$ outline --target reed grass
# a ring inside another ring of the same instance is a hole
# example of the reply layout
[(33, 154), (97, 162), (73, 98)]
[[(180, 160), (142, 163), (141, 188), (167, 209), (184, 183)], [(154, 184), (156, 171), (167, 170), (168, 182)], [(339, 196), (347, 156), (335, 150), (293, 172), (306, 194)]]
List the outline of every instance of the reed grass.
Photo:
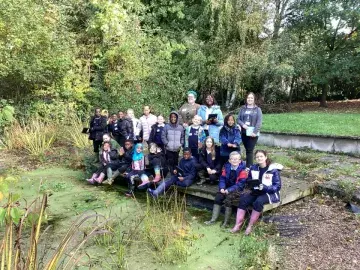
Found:
[[(26, 269), (31, 270), (35, 270), (39, 268), (40, 263), (39, 252), (38, 248), (41, 241), (40, 241), (42, 226), (45, 220), (45, 212), (47, 207), (48, 195), (44, 193), (40, 202), (39, 197), (23, 210), (19, 208), (19, 197), (10, 193), (8, 197), (8, 201), (5, 207), (0, 208), (0, 222), (5, 225), (4, 235), (0, 245), (0, 257), (1, 259), (0, 270)], [(108, 221), (104, 216), (97, 214), (84, 214), (75, 220), (68, 230), (66, 234), (56, 249), (51, 255), (49, 260), (45, 263), (41, 262), (45, 266), (41, 269), (48, 270), (58, 269), (60, 264), (62, 269), (73, 269), (80, 259), (77, 255), (83, 246), (88, 240), (97, 235), (110, 233), (104, 227)], [(89, 221), (94, 219), (97, 220), (101, 219), (101, 221), (96, 223), (93, 222), (90, 230), (80, 241), (76, 241), (75, 245), (72, 243), (82, 227)], [(26, 246), (23, 242), (24, 238), (22, 233), (30, 224), (30, 236), (28, 239), (29, 242)], [(23, 250), (27, 246), (27, 252)]]
[(148, 245), (156, 260), (161, 263), (173, 263), (186, 261), (189, 241), (189, 234), (190, 228), (185, 219), (186, 205), (185, 196), (179, 196), (179, 195), (175, 188), (173, 193), (166, 192), (168, 194), (159, 200), (154, 200), (148, 197), (147, 198), (147, 202), (142, 232), (144, 240)]

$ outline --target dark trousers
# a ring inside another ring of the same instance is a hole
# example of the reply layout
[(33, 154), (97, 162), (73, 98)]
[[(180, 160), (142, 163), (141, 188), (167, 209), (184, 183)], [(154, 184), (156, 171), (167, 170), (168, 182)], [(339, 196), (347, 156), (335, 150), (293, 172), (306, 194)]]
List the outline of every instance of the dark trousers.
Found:
[(246, 210), (248, 206), (252, 205), (254, 210), (258, 212), (262, 212), (265, 204), (269, 204), (269, 199), (267, 195), (265, 194), (257, 196), (256, 195), (252, 195), (248, 193), (249, 194), (242, 194), (240, 197), (238, 208), (244, 210)]
[(199, 152), (198, 148), (191, 148), (191, 152), (193, 157), (196, 158), (197, 161), (199, 161)]
[(122, 173), (126, 172), (126, 170), (132, 165), (130, 164), (120, 164), (117, 168), (117, 170), (121, 173), (119, 174), (124, 174)]
[(169, 169), (172, 174), (175, 168), (178, 164), (179, 158), (179, 153), (178, 151), (174, 152), (172, 151), (166, 150), (166, 157)]
[(247, 134), (242, 132), (241, 135), (242, 141), (246, 150), (246, 167), (249, 168), (253, 163), (253, 152), (258, 139), (258, 136), (254, 137), (248, 136), (245, 135)]
[(233, 191), (235, 192), (230, 192), (229, 194), (225, 194), (218, 192), (215, 197), (215, 201), (214, 203), (219, 205), (223, 205), (223, 204), (227, 207), (231, 207), (232, 205), (237, 203), (241, 194), (237, 191)]
[(102, 143), (102, 140), (93, 140), (93, 149), (95, 153), (99, 153), (99, 149)]

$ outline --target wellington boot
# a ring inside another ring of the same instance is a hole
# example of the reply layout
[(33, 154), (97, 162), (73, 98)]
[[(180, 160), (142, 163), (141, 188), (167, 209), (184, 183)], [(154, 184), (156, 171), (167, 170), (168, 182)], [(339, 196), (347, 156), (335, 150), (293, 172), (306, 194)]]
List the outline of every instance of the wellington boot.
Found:
[(236, 223), (234, 227), (230, 230), (231, 233), (235, 233), (239, 231), (244, 220), (246, 212), (245, 210), (241, 209), (238, 208), (237, 211), (236, 219)]
[(213, 209), (212, 216), (211, 220), (205, 222), (206, 225), (211, 225), (215, 223), (220, 214), (221, 206), (217, 204), (214, 204)]
[(232, 212), (232, 208), (230, 207), (225, 207), (225, 214), (224, 221), (221, 227), (226, 228), (228, 225)]
[(249, 223), (245, 231), (245, 235), (249, 235), (251, 233), (253, 225), (256, 223), (259, 218), (261, 214), (262, 213), (254, 210), (252, 210), (252, 211)]

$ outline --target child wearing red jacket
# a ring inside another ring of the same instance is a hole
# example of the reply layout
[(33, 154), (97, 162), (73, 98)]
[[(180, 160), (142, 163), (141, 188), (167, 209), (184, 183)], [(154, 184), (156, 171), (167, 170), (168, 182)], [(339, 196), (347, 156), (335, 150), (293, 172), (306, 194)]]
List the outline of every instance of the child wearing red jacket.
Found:
[(213, 210), (212, 216), (211, 220), (205, 222), (205, 224), (210, 225), (214, 224), (219, 216), (221, 207), (224, 203), (225, 207), (225, 218), (222, 227), (227, 227), (232, 211), (232, 203), (239, 198), (240, 192), (244, 189), (247, 176), (246, 167), (244, 163), (241, 159), (239, 152), (234, 151), (229, 154), (229, 161), (225, 164), (220, 177), (219, 184), (219, 191), (216, 195)]

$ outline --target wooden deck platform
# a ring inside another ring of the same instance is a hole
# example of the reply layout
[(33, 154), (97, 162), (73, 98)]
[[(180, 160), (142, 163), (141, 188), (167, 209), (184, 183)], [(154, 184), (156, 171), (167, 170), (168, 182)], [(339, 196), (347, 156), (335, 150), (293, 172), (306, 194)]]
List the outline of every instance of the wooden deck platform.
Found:
[[(282, 181), (281, 198), (281, 202), (279, 203), (266, 205), (263, 211), (268, 211), (277, 207), (281, 205), (287, 204), (307, 196), (313, 194), (314, 190), (314, 184), (302, 180), (298, 180), (290, 179), (285, 177), (281, 177)], [(193, 196), (200, 199), (205, 199), (213, 201), (218, 190), (218, 185), (204, 185), (200, 186), (195, 184), (187, 188), (176, 188), (181, 192), (185, 193), (185, 194)]]

